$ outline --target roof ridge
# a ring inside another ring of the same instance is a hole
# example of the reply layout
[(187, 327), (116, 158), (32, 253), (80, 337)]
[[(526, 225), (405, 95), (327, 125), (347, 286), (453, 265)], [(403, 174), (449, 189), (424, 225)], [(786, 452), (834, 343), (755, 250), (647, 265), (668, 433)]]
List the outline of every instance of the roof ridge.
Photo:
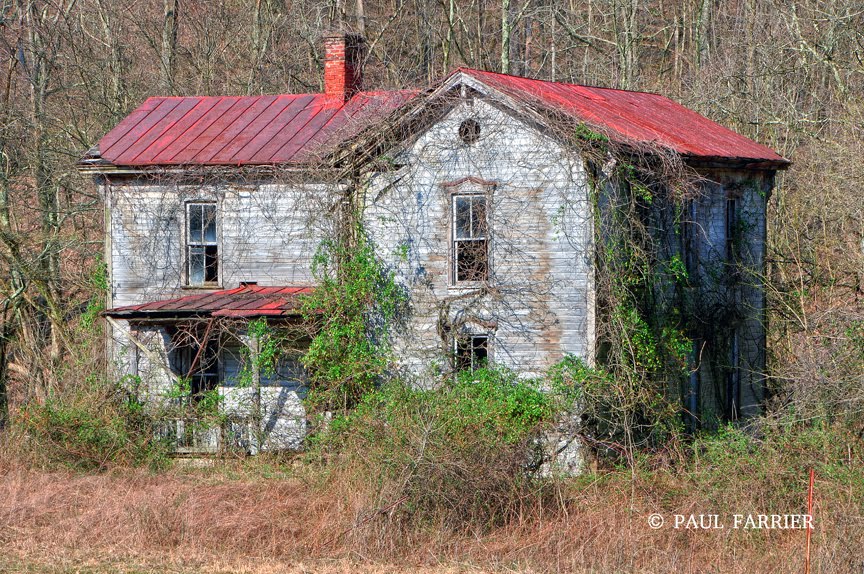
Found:
[(465, 66), (460, 66), (454, 70), (451, 74), (459, 71), (476, 72), (519, 79), (558, 85), (585, 88), (615, 91), (621, 92), (652, 95), (672, 100), (667, 96), (658, 92), (639, 90), (635, 90), (585, 84), (549, 80), (492, 71), (472, 68)]
[[(311, 164), (338, 142), (357, 135), (373, 123), (383, 121), (392, 113), (426, 92), (421, 88), (404, 88), (396, 90), (359, 91), (346, 102), (323, 93), (220, 96), (152, 96), (99, 141), (99, 165), (125, 166), (188, 165), (231, 165)], [(533, 102), (608, 131), (610, 136), (625, 141), (655, 143), (685, 156), (752, 162), (789, 164), (772, 149), (718, 123), (673, 99), (658, 93), (587, 85), (518, 76), (462, 66), (432, 86), (447, 86), (460, 82), (474, 82), (526, 103)], [(286, 105), (263, 106), (261, 102), (272, 98)], [(171, 110), (192, 105), (185, 115)], [(89, 157), (82, 166), (97, 165)]]
[[(236, 99), (251, 98), (274, 97), (306, 97), (335, 99), (334, 96), (323, 92), (309, 92), (299, 93), (282, 92), (278, 93), (270, 93), (251, 95), (208, 95), (200, 94), (167, 96), (157, 95), (147, 96), (144, 101), (153, 100), (172, 100), (195, 99), (202, 99), (211, 98), (216, 99), (227, 98)], [(423, 87), (414, 87), (410, 88), (383, 89), (371, 90), (362, 90), (354, 93), (348, 101), (359, 96), (366, 96), (383, 95), (395, 93), (408, 92), (419, 93), (423, 91)]]

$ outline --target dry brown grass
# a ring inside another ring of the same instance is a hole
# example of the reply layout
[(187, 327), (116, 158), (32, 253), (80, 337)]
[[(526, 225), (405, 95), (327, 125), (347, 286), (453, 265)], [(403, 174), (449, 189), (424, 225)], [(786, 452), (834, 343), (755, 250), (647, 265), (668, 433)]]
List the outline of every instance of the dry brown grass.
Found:
[[(335, 484), (313, 486), (296, 477), (263, 478), (261, 471), (245, 471), (242, 463), (222, 463), (214, 469), (172, 471), (158, 474), (129, 470), (99, 475), (82, 475), (36, 471), (0, 463), (0, 572), (370, 572), (418, 572), (442, 574), (448, 572), (705, 572), (746, 573), (803, 571), (804, 531), (682, 530), (648, 528), (649, 513), (711, 513), (712, 509), (736, 507), (734, 501), (715, 501), (711, 492), (699, 492), (688, 479), (660, 470), (647, 479), (616, 474), (595, 481), (577, 480), (561, 485), (566, 512), (535, 510), (511, 524), (482, 533), (455, 533), (444, 528), (406, 529), (388, 521), (387, 512), (375, 516), (360, 491)], [(819, 481), (813, 572), (861, 572), (859, 550), (864, 544), (864, 524), (861, 503), (841, 486), (824, 479)], [(764, 493), (739, 491), (742, 510), (757, 513)]]

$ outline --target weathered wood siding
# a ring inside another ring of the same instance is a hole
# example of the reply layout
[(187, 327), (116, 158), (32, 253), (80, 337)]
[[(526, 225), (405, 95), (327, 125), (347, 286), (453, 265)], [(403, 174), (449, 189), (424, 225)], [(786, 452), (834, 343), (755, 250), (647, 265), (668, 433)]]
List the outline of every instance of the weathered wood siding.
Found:
[[(262, 285), (307, 285), (311, 283), (311, 260), (321, 240), (332, 232), (331, 210), (338, 199), (339, 190), (324, 185), (277, 183), (254, 185), (231, 182), (203, 185), (182, 185), (167, 179), (162, 181), (126, 180), (103, 184), (107, 210), (108, 231), (106, 249), (110, 283), (108, 308), (183, 296), (215, 289), (233, 289), (242, 281), (256, 281)], [(116, 376), (132, 375), (140, 378), (142, 395), (153, 404), (164, 402), (173, 377), (166, 368), (171, 350), (171, 342), (164, 329), (157, 326), (124, 325), (122, 329), (110, 329), (109, 350)], [(185, 255), (185, 203), (197, 201), (214, 202), (217, 206), (217, 230), (219, 246), (219, 284), (204, 288), (186, 286)], [(263, 441), (261, 449), (297, 448), (305, 432), (305, 411), (299, 397), (296, 376), (262, 381), (261, 395)], [(227, 383), (220, 388), (227, 414), (248, 415), (252, 389), (239, 389), (231, 383), (239, 369), (235, 355), (224, 350), (220, 359), (221, 379)], [(149, 350), (144, 351), (130, 339), (130, 333)]]
[[(592, 229), (586, 178), (580, 158), (569, 153), (540, 132), (483, 99), (465, 99), (395, 160), (406, 165), (395, 172), (382, 173), (371, 181), (366, 194), (366, 224), (382, 255), (398, 269), (400, 278), (410, 290), (414, 314), (396, 339), (396, 354), (407, 370), (416, 374), (448, 368), (446, 355), (452, 348), (447, 336), (439, 332), (442, 315), (446, 322), (464, 323), (463, 330), (491, 334), (491, 360), (529, 375), (537, 375), (569, 353), (591, 360), (593, 351)], [(451, 268), (451, 192), (485, 192), (489, 194), (490, 274), (487, 289), (454, 284)], [(461, 141), (459, 125), (467, 119), (478, 121), (481, 131), (479, 140), (472, 144)]]
[(185, 287), (184, 255), (185, 203), (199, 201), (211, 201), (217, 203), (217, 230), (220, 247), (220, 284), (213, 288), (234, 288), (242, 281), (257, 281), (262, 285), (306, 285), (310, 283), (310, 261), (321, 239), (331, 231), (330, 213), (339, 191), (324, 185), (261, 184), (255, 185), (228, 182), (206, 185), (180, 185), (170, 181), (152, 182), (131, 180), (104, 186), (109, 209), (109, 261), (111, 296), (110, 305), (115, 307), (196, 293), (197, 289)]
[[(691, 272), (697, 274), (701, 287), (696, 308), (705, 327), (705, 338), (700, 341), (698, 383), (700, 396), (697, 415), (703, 425), (712, 426), (725, 417), (745, 418), (760, 413), (765, 396), (765, 337), (766, 305), (764, 284), (767, 241), (767, 200), (773, 186), (773, 172), (721, 170), (703, 171), (705, 180), (688, 216), (692, 221), (692, 253)], [(734, 221), (727, 233), (728, 202), (731, 198), (735, 200)], [(740, 389), (740, 396), (733, 406), (728, 395), (733, 385)], [(729, 380), (734, 376), (740, 380), (737, 384)], [(727, 249), (731, 245), (734, 251), (731, 257)]]

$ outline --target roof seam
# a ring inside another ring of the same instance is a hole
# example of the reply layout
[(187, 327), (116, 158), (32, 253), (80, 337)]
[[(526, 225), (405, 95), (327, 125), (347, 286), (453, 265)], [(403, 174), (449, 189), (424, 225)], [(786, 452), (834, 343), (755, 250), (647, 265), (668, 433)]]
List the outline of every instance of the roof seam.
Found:
[[(311, 102), (315, 100), (314, 96), (304, 95), (294, 101), (301, 101), (306, 97), (312, 98), (291, 115), (290, 119), (286, 120), (282, 128), (276, 129), (272, 135), (257, 148), (254, 152), (249, 155), (250, 159), (253, 158), (281, 133), (282, 129), (289, 124), (306, 109)], [(289, 105), (275, 116), (271, 121), (266, 124), (256, 136), (264, 132), (268, 128), (287, 110), (289, 110), (294, 102), (287, 104)], [(250, 145), (254, 138), (252, 138), (240, 151), (244, 150)]]
[[(235, 137), (239, 137), (243, 130), (253, 123), (259, 117), (276, 102), (278, 101), (278, 96), (265, 107), (242, 127), (239, 130)], [(226, 141), (221, 147), (210, 156), (211, 160), (216, 157), (228, 146), (235, 140), (232, 138)], [(243, 112), (241, 113), (222, 133), (232, 128), (234, 124), (242, 118)], [(248, 110), (254, 107), (256, 103), (252, 103), (246, 110)]]
[[(279, 153), (283, 149), (291, 143), (292, 143), (297, 136), (301, 134), (303, 129), (310, 124), (315, 117), (324, 110), (322, 105), (316, 112), (312, 113), (307, 121), (295, 131), (293, 136), (291, 137), (284, 143), (273, 153), (269, 157), (269, 161), (272, 162), (274, 157), (276, 157)], [(311, 136), (303, 142), (304, 143), (310, 139), (311, 139)], [(297, 153), (296, 152), (290, 156), (292, 157)]]
[[(214, 141), (221, 135), (242, 116), (242, 114), (254, 104), (254, 97), (252, 101), (241, 110), (238, 115), (217, 133), (203, 146), (200, 149), (190, 160), (191, 163), (195, 163), (196, 158), (204, 152), (210, 144)], [(240, 98), (224, 113), (226, 114), (232, 111), (239, 103), (243, 102), (244, 98)], [(202, 161), (201, 163), (206, 163), (206, 161)]]
[[(187, 133), (198, 126), (206, 117), (224, 101), (231, 99), (227, 97), (216, 97), (214, 104), (197, 120), (177, 137), (174, 140), (166, 149), (170, 148), (170, 146), (178, 141)], [(209, 120), (197, 136), (195, 136), (196, 138), (205, 133), (220, 117), (216, 116)], [(170, 163), (186, 148), (181, 148), (176, 151), (168, 158), (165, 159), (166, 163)], [(235, 104), (232, 104), (225, 112), (229, 111)]]
[[(222, 101), (222, 97), (204, 98), (199, 98), (199, 104), (194, 107), (190, 112), (190, 114), (196, 110), (201, 103), (205, 104), (206, 109), (204, 109), (200, 116), (196, 119), (180, 133), (169, 143), (164, 148), (154, 155), (153, 160), (155, 161), (173, 145), (187, 134), (191, 130), (195, 128), (207, 115), (212, 110)], [(173, 158), (179, 151), (170, 156)], [(183, 118), (184, 120), (189, 114)]]
[[(180, 117), (162, 130), (163, 134), (172, 128), (183, 119), (195, 110), (204, 100), (200, 100)], [(134, 164), (137, 159), (159, 141), (158, 135), (155, 139), (131, 159), (130, 162)], [(183, 102), (181, 102), (171, 111), (173, 112)], [(158, 122), (153, 127), (154, 129)], [(167, 117), (171, 112), (165, 116)]]
[[(158, 110), (163, 104), (169, 100), (162, 98), (160, 102), (153, 110), (149, 112), (138, 122), (131, 128), (113, 144), (106, 151), (106, 152), (111, 150), (122, 142), (124, 138), (132, 132), (136, 128), (143, 123), (145, 119)], [(155, 125), (171, 112), (179, 103), (178, 101), (168, 109), (159, 119), (155, 121), (153, 125), (146, 129), (144, 133), (139, 136), (135, 141), (139, 140), (152, 130)], [(135, 143), (134, 141), (122, 148), (120, 152), (116, 154), (118, 158)]]
[[(142, 113), (141, 118), (127, 129), (120, 135), (115, 140), (106, 150), (99, 150), (101, 156), (104, 156), (105, 151), (106, 151), (112, 147), (117, 143), (144, 119), (152, 110)], [(147, 103), (153, 100), (162, 99), (155, 97), (148, 97), (142, 105), (127, 116), (115, 128), (122, 124), (122, 122), (131, 117), (137, 112), (147, 105)], [(102, 139), (106, 138), (111, 132), (110, 130)], [(158, 107), (158, 103), (156, 107)]]
[[(256, 136), (262, 132), (273, 122), (293, 103), (290, 100), (288, 103), (275, 113), (273, 118), (266, 122), (255, 134), (248, 138), (246, 142), (239, 146), (235, 152), (231, 154), (231, 156), (226, 159), (226, 162), (233, 163), (234, 158), (248, 147), (250, 143), (254, 140)], [(278, 95), (273, 102), (254, 119), (249, 125), (265, 114), (269, 110), (276, 107), (283, 102), (284, 96)], [(227, 147), (227, 143), (223, 150)]]

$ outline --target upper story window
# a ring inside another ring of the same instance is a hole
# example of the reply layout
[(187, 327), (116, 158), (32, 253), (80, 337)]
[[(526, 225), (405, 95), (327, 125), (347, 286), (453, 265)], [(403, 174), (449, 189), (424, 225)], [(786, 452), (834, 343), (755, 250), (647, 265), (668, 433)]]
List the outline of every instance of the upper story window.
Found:
[(489, 270), (488, 219), (488, 199), (486, 195), (474, 194), (470, 195), (452, 195), (453, 207), (452, 235), (453, 241), (453, 275), (456, 283), (462, 282), (483, 281), (488, 280)]
[(186, 241), (187, 285), (205, 285), (218, 283), (219, 249), (216, 222), (216, 203), (187, 203), (186, 208), (186, 226), (187, 232)]
[(738, 221), (739, 216), (737, 199), (733, 197), (728, 197), (726, 201), (725, 224), (726, 246), (726, 257), (728, 262), (733, 262), (736, 257), (736, 245), (738, 241), (739, 228)]

